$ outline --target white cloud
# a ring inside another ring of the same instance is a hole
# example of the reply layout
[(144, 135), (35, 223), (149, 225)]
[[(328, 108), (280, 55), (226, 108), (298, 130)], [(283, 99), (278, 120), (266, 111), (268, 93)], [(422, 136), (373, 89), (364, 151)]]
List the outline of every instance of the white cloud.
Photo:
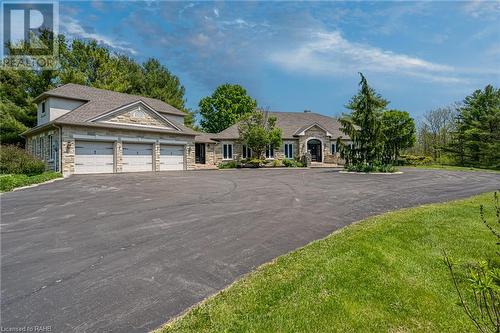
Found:
[(463, 6), (463, 10), (469, 15), (475, 18), (483, 18), (486, 16), (497, 17), (498, 14), (500, 14), (500, 2), (498, 1), (473, 0), (468, 2)]
[(77, 19), (66, 16), (61, 20), (61, 27), (64, 32), (74, 38), (78, 38), (91, 39), (96, 40), (98, 44), (103, 44), (111, 48), (121, 51), (133, 54), (134, 56), (138, 52), (134, 49), (127, 43), (117, 41), (110, 37), (102, 35), (97, 33), (87, 32)]
[(311, 33), (310, 38), (294, 49), (288, 49), (277, 52), (271, 53), (270, 60), (288, 70), (324, 75), (341, 74), (351, 74), (359, 71), (364, 72), (393, 73), (409, 76), (419, 77), (428, 81), (457, 83), (464, 80), (449, 74), (454, 73), (454, 68), (444, 65), (431, 62), (419, 58), (384, 50), (373, 46), (347, 41), (339, 31), (329, 32), (320, 31)]
[(199, 33), (190, 39), (191, 43), (198, 47), (201, 47), (206, 46), (209, 41), (209, 37), (203, 33)]
[(213, 11), (216, 17), (219, 17), (219, 10), (216, 8), (214, 8)]

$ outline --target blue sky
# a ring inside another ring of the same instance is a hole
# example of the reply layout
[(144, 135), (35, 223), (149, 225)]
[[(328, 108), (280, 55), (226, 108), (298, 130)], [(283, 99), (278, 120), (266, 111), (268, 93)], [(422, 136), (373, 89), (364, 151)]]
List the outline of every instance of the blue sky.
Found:
[(237, 83), (243, 85), (262, 107), (278, 111), (302, 111), (306, 109), (328, 115), (337, 115), (346, 111), (344, 105), (357, 90), (358, 72), (363, 72), (372, 86), (391, 102), (390, 107), (408, 111), (417, 119), (428, 110), (462, 100), (469, 93), (488, 84), (500, 86), (500, 2), (263, 2), (168, 2), (158, 1), (136, 2), (60, 2), (60, 31), (73, 38), (92, 38), (118, 52), (127, 54), (142, 62), (150, 57), (158, 58), (168, 69), (179, 77), (186, 90), (187, 106), (196, 110), (200, 98), (209, 95), (221, 83)]

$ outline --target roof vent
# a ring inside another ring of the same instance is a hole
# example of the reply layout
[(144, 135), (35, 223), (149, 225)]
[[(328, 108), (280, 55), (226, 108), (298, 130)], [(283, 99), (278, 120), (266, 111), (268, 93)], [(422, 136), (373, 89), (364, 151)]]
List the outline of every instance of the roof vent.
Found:
[(304, 113), (311, 113), (311, 110), (306, 110), (308, 109), (304, 110)]

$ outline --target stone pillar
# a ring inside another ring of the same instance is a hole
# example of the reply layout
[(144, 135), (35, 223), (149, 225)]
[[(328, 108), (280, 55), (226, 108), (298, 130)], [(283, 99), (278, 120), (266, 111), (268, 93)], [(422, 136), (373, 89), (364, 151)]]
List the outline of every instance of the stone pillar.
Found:
[(62, 154), (62, 172), (64, 177), (67, 177), (75, 172), (75, 140), (66, 136), (63, 136), (62, 146), (61, 156)]
[(195, 168), (195, 146), (194, 142), (189, 142), (189, 143), (185, 145), (185, 157), (186, 155), (185, 162), (185, 170), (194, 170)]
[(123, 162), (123, 154), (122, 143), (121, 141), (117, 141), (114, 143), (115, 161), (115, 172), (118, 173), (122, 172)]
[(153, 146), (153, 163), (154, 171), (160, 171), (160, 144), (159, 142), (155, 142)]

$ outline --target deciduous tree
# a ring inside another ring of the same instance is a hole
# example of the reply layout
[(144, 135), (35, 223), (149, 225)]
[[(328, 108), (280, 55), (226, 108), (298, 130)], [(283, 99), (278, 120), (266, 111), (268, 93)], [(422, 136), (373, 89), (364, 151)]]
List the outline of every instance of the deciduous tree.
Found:
[(270, 145), (273, 147), (280, 147), (282, 143), (282, 130), (276, 127), (276, 117), (270, 116), (268, 112), (257, 110), (251, 112), (244, 115), (239, 124), (239, 134), (241, 143), (245, 145), (252, 150), (254, 157), (261, 158), (266, 149)]
[(211, 96), (205, 97), (199, 102), (199, 112), (202, 117), (200, 123), (203, 130), (213, 133), (218, 133), (234, 124), (244, 115), (253, 112), (257, 105), (256, 100), (250, 97), (241, 85), (224, 84), (216, 88), (216, 89)]

